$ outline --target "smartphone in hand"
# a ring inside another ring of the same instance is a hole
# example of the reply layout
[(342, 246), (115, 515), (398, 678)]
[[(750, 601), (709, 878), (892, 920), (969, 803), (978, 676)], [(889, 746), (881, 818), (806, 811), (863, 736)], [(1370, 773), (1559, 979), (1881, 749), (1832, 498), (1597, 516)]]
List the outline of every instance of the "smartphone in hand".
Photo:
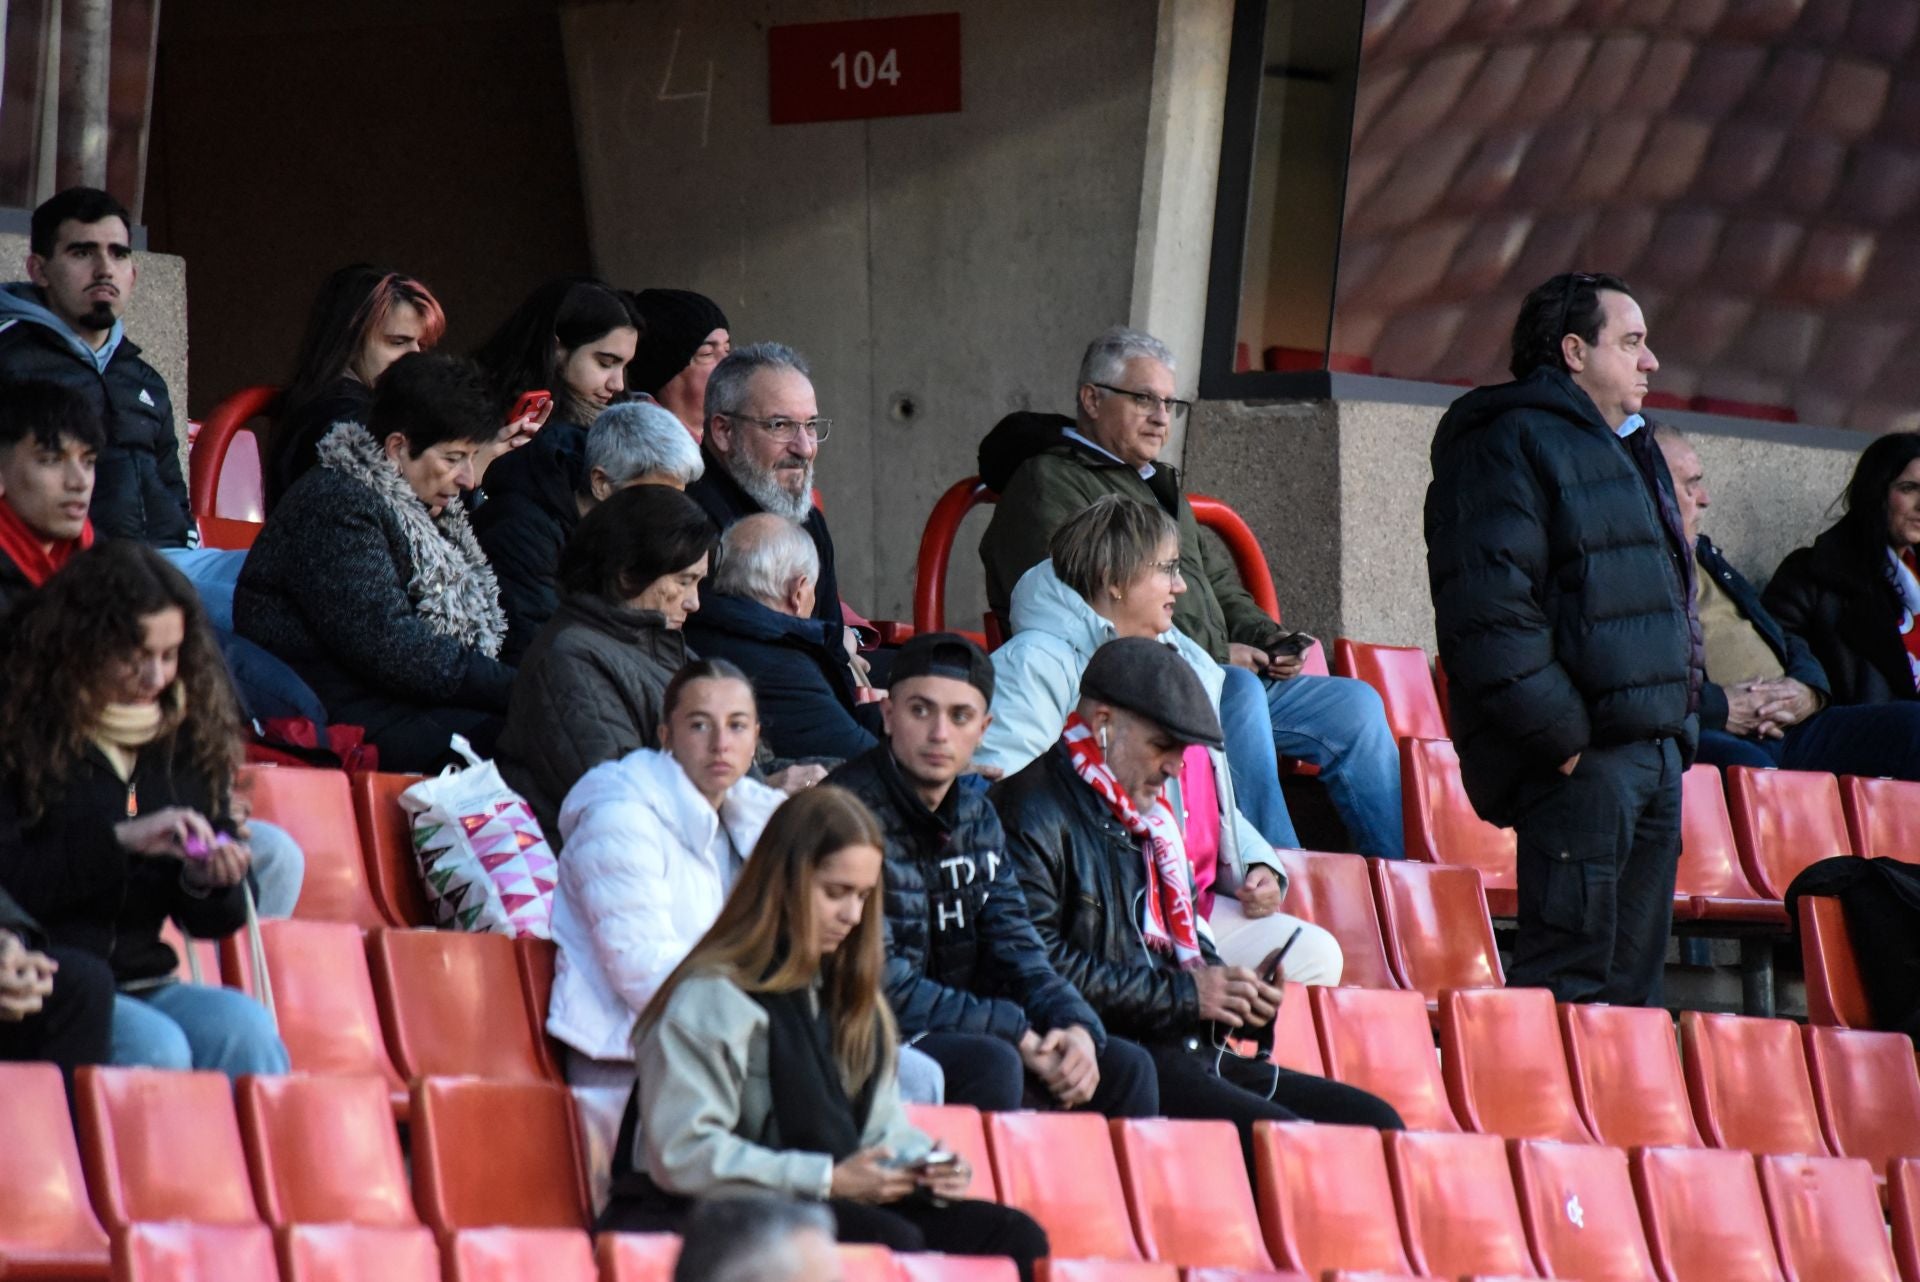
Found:
[(503, 421), (509, 424), (528, 417), (538, 420), (551, 405), (553, 399), (551, 393), (543, 390), (522, 392)]
[(1281, 656), (1296, 657), (1302, 654), (1314, 644), (1317, 639), (1310, 634), (1302, 631), (1294, 631), (1279, 638), (1267, 647), (1271, 655), (1276, 657)]

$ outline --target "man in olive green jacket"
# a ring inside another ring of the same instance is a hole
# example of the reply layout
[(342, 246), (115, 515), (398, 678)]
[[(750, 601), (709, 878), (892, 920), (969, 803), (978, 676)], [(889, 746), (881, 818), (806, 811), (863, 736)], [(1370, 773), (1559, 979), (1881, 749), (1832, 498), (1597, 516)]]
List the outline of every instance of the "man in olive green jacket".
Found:
[(1001, 495), (980, 547), (990, 606), (1005, 618), (1014, 585), (1025, 571), (1047, 557), (1053, 531), (1104, 494), (1119, 493), (1156, 505), (1174, 517), (1180, 529), (1179, 573), (1186, 586), (1177, 599), (1174, 624), (1226, 667), (1221, 713), (1236, 791), (1247, 816), (1277, 848), (1300, 845), (1278, 786), (1276, 750), (1315, 763), (1359, 853), (1396, 858), (1404, 855), (1398, 752), (1377, 693), (1359, 680), (1301, 675), (1301, 658), (1284, 647), (1289, 631), (1259, 608), (1224, 552), (1203, 537), (1175, 469), (1157, 461), (1176, 417), (1185, 417), (1190, 404), (1175, 397), (1173, 355), (1157, 338), (1117, 326), (1094, 339), (1082, 360), (1076, 392), (1077, 418), (1025, 413), (1008, 416), (980, 445), (980, 476)]

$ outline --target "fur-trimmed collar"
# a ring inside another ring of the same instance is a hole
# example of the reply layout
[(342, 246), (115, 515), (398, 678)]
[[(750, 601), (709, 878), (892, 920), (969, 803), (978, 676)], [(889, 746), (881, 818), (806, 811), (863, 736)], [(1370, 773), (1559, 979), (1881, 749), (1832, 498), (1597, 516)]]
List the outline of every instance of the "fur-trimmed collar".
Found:
[(473, 534), (462, 503), (450, 503), (435, 519), (364, 426), (343, 422), (334, 425), (316, 448), (320, 465), (366, 484), (390, 507), (405, 534), (412, 562), (412, 576), (407, 586), (408, 596), (429, 629), (497, 658), (508, 629), (495, 575)]

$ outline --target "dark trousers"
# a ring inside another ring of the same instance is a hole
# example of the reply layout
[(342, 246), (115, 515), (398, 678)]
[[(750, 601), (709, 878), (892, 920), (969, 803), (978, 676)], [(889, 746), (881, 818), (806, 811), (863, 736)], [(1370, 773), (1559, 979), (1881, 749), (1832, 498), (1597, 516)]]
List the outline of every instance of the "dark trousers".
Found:
[(1718, 766), (1736, 765), (1920, 780), (1920, 700), (1884, 704), (1832, 706), (1787, 729), (1781, 738), (1763, 740), (1734, 736), (1722, 730), (1702, 730), (1698, 760)]
[(1518, 930), (1508, 985), (1549, 988), (1559, 1001), (1659, 1006), (1679, 851), (1682, 773), (1677, 742), (1669, 739), (1587, 749), (1570, 778), (1555, 771), (1537, 781), (1517, 820)]
[(365, 725), (368, 739), (378, 750), (381, 771), (434, 773), (447, 765), (465, 765), (448, 744), (454, 733), (467, 737), (475, 753), (489, 760), (505, 721), (502, 715), (477, 709), (456, 707), (428, 708), (421, 706), (396, 704), (380, 710), (377, 715), (357, 720), (350, 705), (333, 718), (338, 723)]
[(44, 1060), (53, 1062), (63, 1073), (71, 1099), (73, 1072), (78, 1065), (107, 1063), (116, 983), (108, 963), (97, 955), (74, 949), (54, 947), (44, 950), (59, 966), (52, 989), (39, 1012), (21, 1021), (0, 1022), (0, 1061)]
[(1231, 1121), (1238, 1129), (1249, 1169), (1254, 1169), (1253, 1128), (1257, 1121), (1307, 1121), (1395, 1130), (1405, 1127), (1395, 1109), (1384, 1100), (1357, 1087), (1231, 1055), (1219, 1055), (1200, 1038), (1147, 1046), (1158, 1075), (1162, 1115), (1173, 1118)]
[[(977, 1034), (929, 1033), (912, 1042), (914, 1047), (939, 1062), (946, 1076), (945, 1102), (970, 1105), (983, 1111), (1009, 1111), (1025, 1107), (1049, 1107), (1052, 1099), (1037, 1079), (1028, 1074), (1015, 1045), (1000, 1038)], [(1153, 1063), (1147, 1052), (1135, 1043), (1111, 1037), (1097, 1057), (1100, 1079), (1093, 1096), (1084, 1108), (1108, 1117), (1151, 1117), (1159, 1114), (1159, 1092)]]

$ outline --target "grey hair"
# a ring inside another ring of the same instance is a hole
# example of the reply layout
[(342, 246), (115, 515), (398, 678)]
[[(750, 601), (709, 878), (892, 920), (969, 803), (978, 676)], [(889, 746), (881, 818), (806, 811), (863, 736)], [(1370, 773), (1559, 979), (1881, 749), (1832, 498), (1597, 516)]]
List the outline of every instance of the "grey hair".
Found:
[(736, 348), (716, 365), (709, 377), (703, 409), (704, 419), (710, 422), (715, 415), (739, 414), (747, 404), (749, 385), (753, 376), (763, 370), (788, 369), (811, 379), (811, 369), (806, 359), (788, 345), (774, 342), (760, 342)]
[(1170, 538), (1178, 542), (1180, 529), (1174, 518), (1159, 507), (1123, 494), (1109, 494), (1101, 497), (1059, 527), (1048, 542), (1053, 569), (1062, 582), (1089, 602), (1109, 589), (1126, 587), (1144, 571), (1162, 542)]
[(1170, 348), (1149, 333), (1122, 326), (1113, 326), (1100, 334), (1088, 346), (1081, 361), (1076, 386), (1076, 399), (1079, 386), (1091, 384), (1111, 384), (1121, 377), (1127, 361), (1139, 358), (1155, 359), (1172, 371), (1176, 366)]
[(797, 576), (818, 584), (820, 573), (819, 553), (810, 535), (799, 525), (784, 516), (772, 513), (759, 513), (738, 520), (724, 533), (712, 581), (714, 592), (772, 603), (784, 601), (789, 583)]
[(834, 1241), (837, 1233), (833, 1212), (823, 1204), (769, 1196), (740, 1196), (711, 1198), (696, 1204), (683, 1225), (681, 1250), (673, 1274), (673, 1282), (785, 1282), (798, 1268), (792, 1252), (792, 1239), (806, 1232), (817, 1232)]
[(583, 485), (594, 469), (600, 469), (616, 487), (651, 473), (667, 474), (684, 487), (703, 476), (704, 465), (698, 445), (676, 415), (652, 402), (627, 402), (610, 407), (599, 414), (586, 435)]

